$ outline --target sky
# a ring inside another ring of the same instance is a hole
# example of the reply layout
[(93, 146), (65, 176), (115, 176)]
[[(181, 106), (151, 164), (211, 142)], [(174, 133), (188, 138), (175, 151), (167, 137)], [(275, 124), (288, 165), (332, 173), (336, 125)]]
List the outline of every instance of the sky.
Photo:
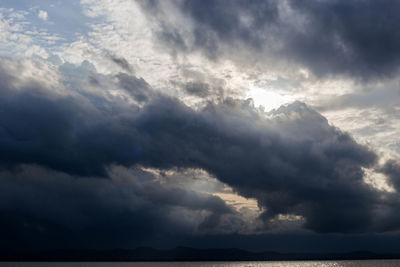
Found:
[(0, 216), (0, 251), (5, 253), (49, 249), (106, 249), (139, 247), (172, 248), (176, 246), (205, 247), (236, 247), (255, 251), (272, 250), (287, 252), (340, 252), (356, 250), (368, 250), (380, 252), (400, 252), (400, 78), (400, 2), (393, 0), (382, 1), (296, 0), (99, 0), (45, 1), (3, 0), (0, 4)]

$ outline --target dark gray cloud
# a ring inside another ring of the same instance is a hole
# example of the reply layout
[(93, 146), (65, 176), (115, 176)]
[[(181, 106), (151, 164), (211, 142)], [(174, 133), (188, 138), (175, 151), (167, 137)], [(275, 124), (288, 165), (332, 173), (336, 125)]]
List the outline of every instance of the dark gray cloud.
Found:
[(209, 73), (208, 74), (185, 67), (180, 68), (182, 77), (182, 81), (173, 80), (169, 80), (170, 86), (174, 88), (180, 92), (184, 93), (192, 98), (194, 97), (197, 101), (204, 102), (210, 101), (215, 103), (223, 101), (227, 97), (237, 98), (244, 94), (240, 89), (228, 87), (226, 82), (224, 79), (218, 78)]
[[(203, 194), (182, 188), (174, 187), (161, 183), (158, 177), (139, 168), (129, 169), (116, 166), (112, 167), (108, 170), (109, 179), (99, 179), (78, 177), (32, 165), (20, 165), (16, 171), (0, 171), (1, 196), (0, 213), (3, 219), (0, 225), (0, 232), (2, 236), (1, 249), (22, 249), (26, 249), (64, 247), (100, 247), (108, 248), (122, 245), (126, 247), (157, 239), (157, 235), (168, 235), (171, 231), (177, 235), (188, 235), (197, 229), (204, 232), (212, 228), (205, 229), (203, 222), (207, 222), (209, 217), (216, 218), (216, 224), (209, 227), (218, 227), (220, 216), (234, 213), (220, 198), (207, 194)], [(198, 214), (202, 211), (209, 214)]]
[(73, 175), (90, 176), (107, 176), (107, 168), (111, 163), (130, 167), (136, 164), (160, 169), (183, 168), (199, 168), (207, 171), (245, 197), (254, 197), (265, 210), (263, 217), (266, 223), (280, 214), (292, 214), (302, 216), (306, 221), (305, 228), (320, 232), (364, 232), (374, 228), (372, 219), (378, 193), (364, 183), (362, 167), (370, 167), (375, 164), (376, 155), (366, 147), (358, 144), (347, 134), (329, 125), (325, 118), (302, 103), (296, 102), (267, 114), (255, 108), (250, 101), (228, 99), (221, 103), (209, 103), (204, 109), (194, 110), (174, 98), (154, 93), (149, 86), (143, 87), (144, 81), (132, 76), (120, 75), (117, 82), (125, 88), (149, 93), (142, 108), (119, 98), (108, 99), (88, 94), (59, 95), (44, 87), (15, 88), (12, 84), (4, 85), (0, 104), (3, 111), (0, 116), (1, 130), (0, 161), (4, 167), (17, 167), (21, 164), (36, 164)]
[[(359, 144), (349, 135), (330, 125), (324, 117), (303, 103), (296, 102), (267, 113), (254, 107), (252, 101), (227, 98), (221, 102), (209, 102), (204, 108), (194, 109), (174, 98), (154, 91), (143, 79), (127, 74), (109, 76), (109, 85), (131, 92), (132, 99), (67, 86), (84, 86), (89, 78), (97, 75), (94, 71), (88, 72), (73, 83), (53, 84), (42, 78), (28, 79), (14, 72), (16, 63), (22, 72), (33, 66), (2, 59), (0, 66), (1, 85), (0, 92), (0, 212), (3, 218), (0, 229), (2, 236), (16, 246), (25, 241), (28, 248), (39, 242), (44, 247), (59, 244), (72, 247), (78, 243), (85, 247), (95, 247), (105, 243), (111, 246), (126, 246), (152, 243), (160, 236), (185, 238), (213, 233), (240, 233), (241, 226), (246, 225), (246, 219), (238, 215), (221, 199), (209, 194), (196, 192), (175, 182), (169, 183), (162, 175), (158, 177), (142, 168), (155, 168), (162, 171), (175, 170), (183, 176), (189, 168), (204, 170), (242, 196), (255, 199), (264, 211), (260, 218), (264, 223), (255, 230), (272, 232), (280, 215), (299, 215), (304, 223), (298, 227), (320, 233), (363, 233), (397, 231), (400, 225), (400, 216), (396, 216), (400, 201), (397, 193), (380, 192), (364, 182), (364, 168), (374, 167), (378, 156), (367, 147)], [(389, 163), (382, 170), (397, 188), (397, 165)], [(107, 75), (97, 79), (104, 81)]]
[(400, 8), (400, 3), (396, 1), (386, 1), (381, 3), (374, 1), (354, 1), (350, 2), (336, 1), (309, 2), (305, 1), (292, 1), (292, 7), (304, 14), (308, 17), (307, 30), (306, 34), (293, 36), (291, 49), (296, 57), (310, 66), (316, 73), (321, 72), (348, 73), (365, 78), (372, 76), (380, 77), (392, 74), (398, 70), (400, 58), (398, 51), (400, 36), (396, 30), (400, 24), (400, 18), (396, 15)]
[(141, 103), (148, 102), (150, 98), (153, 94), (156, 94), (151, 89), (148, 83), (142, 78), (138, 78), (134, 76), (121, 73), (115, 76), (118, 80), (119, 86), (123, 89), (129, 94), (139, 103)]
[[(239, 0), (231, 1), (200, 1), (186, 0), (174, 2), (182, 14), (192, 19), (194, 26), (188, 30), (182, 20), (182, 25), (169, 23), (168, 17), (175, 16), (158, 1), (147, 2), (143, 4), (144, 10), (149, 11), (161, 26), (159, 36), (170, 47), (176, 52), (188, 53), (197, 50), (203, 51), (209, 58), (214, 59), (225, 56), (228, 48), (227, 57), (234, 60), (238, 54), (242, 54), (243, 45), (255, 54), (254, 58), (247, 59), (259, 61), (267, 60), (295, 62), (308, 68), (315, 74), (320, 76), (331, 75), (348, 75), (367, 80), (373, 78), (381, 78), (391, 76), (397, 72), (400, 64), (399, 50), (400, 38), (397, 29), (400, 25), (400, 20), (397, 15), (400, 9), (400, 3), (396, 1), (390, 1), (378, 2), (373, 0), (348, 2), (335, 0), (321, 1), (243, 1)], [(273, 57), (265, 57), (265, 53)]]
[(133, 68), (132, 66), (125, 58), (117, 56), (113, 54), (107, 52), (106, 57), (109, 59), (121, 68), (129, 73), (133, 73)]
[(400, 164), (394, 160), (389, 160), (384, 164), (380, 170), (382, 173), (386, 174), (389, 178), (389, 182), (399, 193), (400, 191)]
[(188, 94), (204, 98), (205, 97), (209, 96), (210, 92), (210, 87), (207, 83), (195, 82), (189, 82), (185, 84), (184, 89)]

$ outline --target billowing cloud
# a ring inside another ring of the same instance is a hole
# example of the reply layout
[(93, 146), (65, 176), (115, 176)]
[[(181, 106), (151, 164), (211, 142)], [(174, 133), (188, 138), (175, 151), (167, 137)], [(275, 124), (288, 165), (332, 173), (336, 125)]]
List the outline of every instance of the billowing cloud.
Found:
[(169, 247), (178, 245), (304, 251), (368, 249), (394, 251), (399, 244), (400, 217), (397, 213), (400, 207), (399, 78), (399, 2), (392, 0), (380, 2), (370, 0), (349, 2), (334, 0), (310, 1), (206, 0), (150, 1), (84, 0), (79, 3), (5, 0), (0, 12), (0, 171), (0, 255), (12, 251), (53, 248), (132, 248), (138, 246)]
[[(261, 217), (267, 230), (272, 226), (274, 221), (285, 216), (302, 219), (304, 228), (319, 232), (349, 232), (386, 231), (386, 228), (376, 228), (376, 218), (386, 220), (389, 215), (376, 213), (377, 206), (386, 204), (380, 200), (382, 194), (363, 181), (363, 168), (374, 167), (377, 157), (374, 152), (353, 140), (350, 135), (330, 125), (324, 117), (299, 101), (267, 113), (254, 107), (250, 100), (227, 99), (219, 103), (210, 102), (204, 107), (196, 110), (187, 106), (175, 98), (156, 93), (143, 79), (123, 74), (109, 77), (115, 87), (130, 92), (131, 99), (120, 95), (100, 93), (82, 88), (78, 91), (61, 84), (54, 88), (38, 81), (27, 83), (25, 77), (9, 71), (16, 64), (20, 64), (20, 73), (26, 72), (29, 66), (3, 59), (2, 68), (1, 108), (5, 111), (0, 114), (1, 130), (1, 164), (11, 172), (23, 164), (35, 164), (48, 169), (58, 171), (61, 175), (91, 177), (111, 177), (108, 168), (113, 165), (129, 167), (140, 166), (164, 170), (196, 168), (203, 169), (244, 197), (256, 199), (264, 211)], [(195, 209), (207, 208), (208, 202), (217, 215), (229, 211), (221, 200), (214, 198), (200, 203), (194, 195), (186, 199), (184, 191), (157, 191), (154, 196), (151, 190), (146, 195), (165, 204), (178, 205), (181, 201), (174, 196), (185, 197), (184, 206)], [(211, 217), (202, 226), (207, 227), (218, 222), (217, 217)], [(76, 86), (84, 86), (86, 77)], [(43, 73), (54, 71), (43, 69)]]
[[(176, 52), (188, 53), (199, 50), (212, 59), (223, 57), (233, 60), (239, 55), (245, 53), (240, 62), (246, 61), (276, 64), (280, 61), (295, 63), (308, 69), (318, 76), (335, 75), (345, 75), (365, 79), (387, 77), (398, 72), (400, 60), (398, 50), (400, 39), (396, 31), (400, 24), (397, 14), (400, 9), (398, 1), (386, 1), (382, 3), (374, 1), (296, 1), (193, 1), (186, 1), (160, 1), (144, 2), (144, 10), (151, 12), (159, 26), (158, 32), (159, 38)], [(171, 8), (171, 4), (176, 8)]]
[[(34, 165), (20, 165), (16, 170), (10, 171), (2, 170), (0, 174), (1, 194), (0, 213), (3, 219), (0, 225), (0, 233), (6, 243), (0, 242), (0, 248), (4, 250), (11, 249), (18, 250), (23, 242), (24, 249), (64, 247), (100, 247), (105, 248), (122, 245), (128, 247), (134, 245), (145, 244), (160, 235), (168, 235), (172, 232), (177, 235), (189, 235), (197, 232), (204, 233), (212, 231), (214, 226), (223, 231), (222, 216), (233, 216), (234, 212), (218, 197), (162, 183), (162, 178), (139, 168), (129, 169), (118, 166), (113, 166), (108, 169), (108, 179), (76, 177), (60, 172), (50, 170)], [(216, 222), (212, 225), (204, 224), (211, 218)]]

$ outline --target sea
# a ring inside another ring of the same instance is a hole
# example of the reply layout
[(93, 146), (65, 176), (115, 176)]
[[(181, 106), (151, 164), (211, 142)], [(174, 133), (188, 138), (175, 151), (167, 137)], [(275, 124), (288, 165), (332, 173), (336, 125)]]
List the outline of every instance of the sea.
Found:
[(346, 260), (342, 261), (273, 261), (263, 262), (259, 261), (237, 262), (0, 262), (0, 267), (155, 267), (159, 266), (172, 267), (245, 267), (391, 267), (400, 266), (400, 260)]

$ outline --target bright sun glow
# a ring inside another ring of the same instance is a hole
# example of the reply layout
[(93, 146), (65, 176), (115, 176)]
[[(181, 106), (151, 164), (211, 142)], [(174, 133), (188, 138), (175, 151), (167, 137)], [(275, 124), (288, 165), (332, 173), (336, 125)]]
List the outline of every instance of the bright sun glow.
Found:
[(275, 92), (260, 88), (255, 87), (250, 89), (248, 96), (249, 97), (253, 99), (255, 106), (263, 106), (265, 109), (265, 111), (269, 111), (273, 109), (279, 108), (280, 106), (294, 100), (291, 97), (279, 94)]

